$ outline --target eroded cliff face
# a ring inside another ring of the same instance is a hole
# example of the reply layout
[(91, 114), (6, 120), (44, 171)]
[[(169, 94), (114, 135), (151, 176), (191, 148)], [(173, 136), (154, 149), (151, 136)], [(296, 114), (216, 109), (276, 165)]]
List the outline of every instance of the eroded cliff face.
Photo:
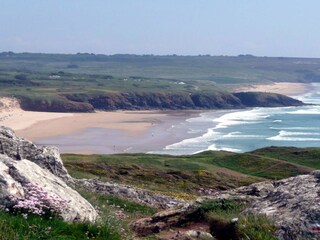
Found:
[(270, 107), (299, 106), (304, 105), (301, 101), (279, 94), (256, 92), (229, 93), (225, 92), (199, 93), (174, 93), (136, 92), (124, 93), (117, 93), (91, 94), (72, 94), (58, 95), (51, 99), (29, 99), (24, 97), (20, 99), (21, 106), (24, 110), (35, 111), (64, 112), (91, 112), (95, 110), (103, 110), (107, 111), (120, 110), (157, 110), (168, 109), (172, 110), (185, 109), (236, 109), (248, 107)]
[(96, 211), (91, 204), (84, 199), (80, 194), (66, 184), (73, 184), (73, 180), (69, 175), (67, 171), (64, 167), (58, 151), (54, 148), (46, 147), (38, 147), (34, 144), (26, 140), (17, 137), (11, 129), (0, 126), (0, 208), (4, 209), (13, 207), (19, 201), (25, 200), (29, 190), (28, 186), (32, 184), (39, 187), (47, 194), (58, 198), (66, 204), (60, 205), (59, 213), (64, 220), (69, 221), (88, 221), (93, 222), (97, 219), (98, 215)]

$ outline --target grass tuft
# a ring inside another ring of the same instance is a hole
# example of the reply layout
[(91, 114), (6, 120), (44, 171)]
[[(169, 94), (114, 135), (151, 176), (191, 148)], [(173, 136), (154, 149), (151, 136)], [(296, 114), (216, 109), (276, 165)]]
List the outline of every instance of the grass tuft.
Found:
[(29, 215), (27, 219), (26, 219), (19, 215), (13, 215), (9, 213), (0, 212), (0, 239), (21, 240), (34, 240), (39, 239), (44, 240), (48, 239), (53, 240), (74, 240), (89, 239), (104, 240), (102, 239), (118, 240), (123, 239), (121, 236), (121, 230), (115, 228), (113, 224), (107, 220), (97, 224), (85, 223), (68, 223), (58, 218), (46, 219), (33, 215)]

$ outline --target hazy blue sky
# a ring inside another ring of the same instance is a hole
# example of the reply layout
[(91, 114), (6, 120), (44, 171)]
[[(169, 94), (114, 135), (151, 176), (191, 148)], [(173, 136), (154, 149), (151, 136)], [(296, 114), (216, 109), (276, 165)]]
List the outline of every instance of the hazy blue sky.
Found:
[(109, 54), (120, 53), (153, 54), (174, 54), (195, 55), (200, 54), (223, 55), (235, 55), (247, 53), (262, 56), (287, 56), (320, 57), (320, 0), (314, 0), (148, 0), (0, 0), (0, 51), (69, 53), (88, 52)]

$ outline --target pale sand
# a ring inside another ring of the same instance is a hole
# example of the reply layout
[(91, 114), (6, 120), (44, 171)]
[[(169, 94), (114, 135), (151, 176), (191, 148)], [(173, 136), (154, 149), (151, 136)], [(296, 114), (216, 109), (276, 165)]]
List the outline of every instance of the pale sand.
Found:
[(71, 117), (60, 117), (58, 118), (39, 121), (23, 129), (18, 130), (17, 133), (21, 136), (29, 139), (33, 141), (46, 138), (71, 134), (88, 128), (102, 128), (125, 131), (128, 135), (140, 135), (150, 127), (160, 121), (167, 114), (150, 111), (118, 111), (116, 112), (107, 112), (85, 113), (76, 113)]
[[(199, 115), (200, 111), (127, 111), (107, 112), (85, 113), (59, 113), (39, 112), (23, 111), (20, 107), (17, 100), (9, 98), (0, 98), (0, 125), (9, 127), (16, 131), (17, 135), (40, 144), (55, 145), (63, 149), (63, 145), (71, 145), (73, 141), (84, 141), (78, 146), (74, 146), (70, 152), (91, 153), (97, 153), (96, 149), (92, 152), (88, 146), (92, 145), (90, 138), (82, 138), (88, 135), (83, 132), (90, 131), (95, 131), (94, 129), (104, 129), (100, 131), (106, 134), (107, 138), (98, 139), (97, 146), (105, 141), (109, 143), (103, 153), (125, 152), (134, 147), (137, 151), (158, 149), (174, 142), (184, 139), (184, 132), (171, 132), (172, 125), (177, 124), (189, 118), (194, 117)], [(71, 136), (76, 136), (75, 140), (67, 140)], [(113, 149), (115, 144), (118, 150)], [(80, 151), (75, 149), (80, 147)]]
[[(6, 126), (15, 130), (19, 136), (40, 143), (59, 145), (66, 145), (70, 144), (66, 137), (75, 136), (77, 139), (82, 136), (83, 132), (92, 129), (104, 129), (108, 130), (108, 140), (109, 144), (103, 153), (125, 152), (129, 149), (134, 148), (145, 152), (156, 149), (160, 149), (165, 146), (184, 139), (188, 137), (184, 131), (174, 132), (170, 131), (171, 126), (182, 122), (189, 118), (199, 115), (200, 111), (168, 111), (164, 112), (156, 111), (127, 111), (107, 112), (85, 113), (60, 113), (36, 112), (22, 111), (16, 99), (6, 98), (0, 98), (0, 125)], [(292, 96), (306, 93), (310, 89), (312, 85), (299, 83), (281, 83), (262, 85), (250, 85), (238, 88), (237, 91), (250, 91), (273, 92)], [(86, 147), (89, 143), (91, 139), (85, 139), (79, 150), (72, 150), (72, 152), (91, 153), (96, 153), (96, 150), (91, 151)], [(115, 152), (114, 148), (115, 144), (117, 148)], [(56, 137), (55, 141), (51, 140)]]
[(236, 89), (236, 92), (240, 92), (243, 91), (247, 92), (248, 91), (269, 92), (282, 94), (292, 96), (300, 95), (305, 93), (309, 91), (312, 88), (310, 84), (299, 83), (283, 82), (276, 82), (272, 84), (256, 84), (244, 86), (242, 86)]
[(85, 113), (61, 113), (41, 112), (25, 111), (21, 109), (17, 100), (10, 98), (0, 98), (0, 125), (9, 127), (16, 131), (18, 135), (33, 140), (50, 137), (70, 134), (87, 128), (105, 128), (121, 130), (128, 132), (130, 134), (139, 134), (146, 130), (149, 127), (160, 121), (163, 117), (167, 115), (165, 112), (162, 113), (154, 111), (127, 111), (107, 112)]
[(11, 128), (15, 130), (21, 130), (31, 126), (41, 121), (50, 120), (65, 117), (71, 117), (75, 114), (69, 113), (58, 113), (38, 112), (34, 112), (24, 111), (21, 109), (17, 100), (12, 98), (8, 98), (2, 97), (4, 98), (0, 98), (0, 125), (6, 126)]

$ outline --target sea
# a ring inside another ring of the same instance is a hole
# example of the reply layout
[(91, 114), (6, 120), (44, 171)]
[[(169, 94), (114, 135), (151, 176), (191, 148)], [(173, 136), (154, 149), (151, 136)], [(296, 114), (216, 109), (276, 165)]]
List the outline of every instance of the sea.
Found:
[(320, 83), (313, 83), (313, 90), (304, 95), (296, 96), (291, 96), (311, 105), (299, 107), (256, 108), (248, 109), (240, 111), (220, 111), (217, 116), (217, 111), (205, 112), (198, 117), (191, 118), (171, 127), (174, 129), (185, 129), (192, 137), (183, 140), (167, 146), (165, 148), (149, 152), (150, 153), (177, 155), (195, 154), (207, 150), (222, 150), (234, 152), (246, 152), (270, 146), (318, 147), (320, 147), (320, 104)]
[[(138, 152), (160, 154), (181, 155), (188, 155), (210, 150), (221, 150), (235, 152), (246, 152), (265, 147), (272, 146), (315, 147), (320, 147), (320, 83), (314, 83), (311, 90), (306, 94), (293, 97), (311, 105), (296, 107), (256, 108), (241, 110), (229, 110), (207, 111), (189, 118), (177, 118), (173, 121), (169, 121), (159, 125), (155, 125), (140, 137), (130, 136), (126, 133), (115, 129), (91, 128), (85, 129), (78, 132), (67, 135), (42, 139), (35, 143), (42, 145), (50, 145), (57, 146), (61, 152), (108, 154), (113, 153), (136, 153)], [(170, 145), (164, 145), (170, 141)]]

